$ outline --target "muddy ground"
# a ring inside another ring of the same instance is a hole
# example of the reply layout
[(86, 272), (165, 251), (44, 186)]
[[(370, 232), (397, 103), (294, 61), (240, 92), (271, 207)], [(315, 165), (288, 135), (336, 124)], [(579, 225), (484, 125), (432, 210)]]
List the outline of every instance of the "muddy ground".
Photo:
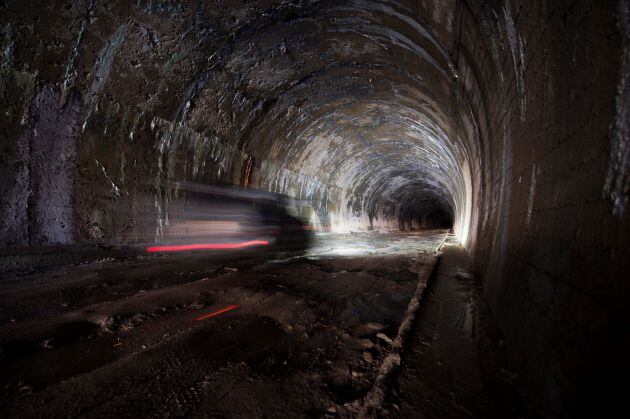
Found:
[[(288, 417), (354, 416), (362, 399), (374, 381), (374, 375), (397, 330), (427, 255), (433, 253), (446, 235), (442, 230), (422, 233), (333, 235), (318, 235), (311, 248), (297, 253), (268, 250), (149, 255), (137, 248), (71, 248), (0, 255), (3, 275), (0, 281), (0, 383), (2, 390), (0, 409), (3, 417), (58, 416), (137, 416)], [(198, 318), (232, 306), (238, 307), (204, 320)]]

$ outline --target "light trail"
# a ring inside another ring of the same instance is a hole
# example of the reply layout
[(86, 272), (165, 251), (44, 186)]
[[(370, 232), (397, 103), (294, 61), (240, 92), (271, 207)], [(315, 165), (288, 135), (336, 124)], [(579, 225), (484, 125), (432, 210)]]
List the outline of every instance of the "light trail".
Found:
[(149, 247), (145, 250), (149, 253), (164, 252), (175, 252), (195, 250), (227, 250), (240, 249), (257, 246), (267, 246), (270, 242), (259, 240), (252, 240), (238, 243), (206, 243), (198, 244), (176, 245), (155, 246)]
[(207, 314), (201, 316), (196, 318), (195, 320), (198, 321), (207, 319), (224, 313), (235, 309), (237, 309), (241, 306), (235, 305), (230, 305), (220, 310)]

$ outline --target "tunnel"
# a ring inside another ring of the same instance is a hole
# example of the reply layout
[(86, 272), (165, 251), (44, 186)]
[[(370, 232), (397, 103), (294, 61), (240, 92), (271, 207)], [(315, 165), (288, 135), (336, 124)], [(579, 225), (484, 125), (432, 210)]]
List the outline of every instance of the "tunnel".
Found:
[[(622, 403), (627, 372), (630, 224), (627, 212), (630, 178), (630, 5), (629, 1), (409, 0), (112, 0), (28, 2), (0, 0), (0, 215), (1, 351), (4, 416), (157, 415), (223, 417), (389, 417), (515, 417), (603, 417)], [(146, 253), (171, 243), (174, 236), (219, 229), (223, 235), (250, 234), (244, 244), (222, 243), (206, 253)], [(418, 348), (448, 332), (429, 331), (434, 308), (450, 321), (433, 323), (473, 331), (459, 349), (432, 358)], [(485, 402), (465, 391), (455, 377), (477, 374)], [(162, 378), (131, 379), (133, 367), (115, 367), (132, 358)], [(285, 375), (323, 382), (306, 396)], [(345, 291), (373, 284), (359, 296), (343, 297), (333, 278), (344, 277)], [(96, 387), (120, 381), (120, 394), (98, 395)], [(265, 251), (279, 230), (293, 238)], [(285, 314), (287, 299), (310, 315)], [(493, 359), (470, 371), (478, 353)], [(454, 302), (462, 286), (475, 298)], [(192, 312), (215, 309), (196, 324)], [(158, 344), (157, 329), (174, 339)], [(123, 388), (139, 388), (123, 400)], [(203, 364), (215, 356), (226, 364)], [(329, 314), (312, 314), (320, 304)], [(278, 224), (274, 230), (254, 223)], [(63, 401), (69, 394), (83, 402)]]

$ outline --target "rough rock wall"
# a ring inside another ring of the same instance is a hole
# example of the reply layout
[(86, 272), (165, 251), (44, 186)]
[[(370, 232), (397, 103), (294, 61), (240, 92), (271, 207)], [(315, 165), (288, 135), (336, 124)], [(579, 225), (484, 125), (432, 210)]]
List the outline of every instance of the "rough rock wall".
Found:
[[(8, 231), (1, 239), (6, 244), (65, 243), (69, 241), (114, 240), (144, 237), (154, 229), (158, 240), (161, 224), (168, 222), (167, 180), (191, 180), (204, 183), (245, 184), (286, 194), (312, 204), (311, 221), (318, 226), (337, 230), (395, 228), (406, 225), (400, 215), (431, 211), (437, 205), (463, 226), (467, 213), (465, 178), (471, 188), (470, 171), (461, 169), (470, 152), (465, 142), (454, 137), (450, 90), (454, 74), (448, 54), (431, 33), (406, 14), (409, 10), (402, 4), (383, 2), (271, 1), (193, 4), (161, 1), (101, 3), (95, 0), (69, 3), (58, 1), (32, 8), (17, 2), (7, 2), (4, 15), (5, 71), (11, 78), (24, 71), (32, 80), (32, 89), (23, 93), (25, 106), (39, 112), (72, 113), (73, 121), (58, 120), (74, 134), (62, 136), (77, 152), (67, 154), (67, 161), (76, 160), (75, 171), (64, 175), (74, 186), (73, 222), (66, 212), (57, 216), (35, 212), (37, 173), (27, 172), (21, 237)], [(4, 143), (13, 148), (16, 135), (32, 140), (39, 116), (24, 126), (17, 111), (5, 125), (15, 129), (4, 136)], [(30, 164), (31, 140), (22, 151), (6, 156)], [(49, 102), (45, 110), (36, 107), (35, 97), (58, 96), (58, 105)], [(3, 211), (14, 211), (14, 193), (4, 196)], [(252, 166), (246, 181), (242, 175), (245, 160)], [(36, 231), (38, 225), (49, 226), (44, 237)], [(203, 148), (213, 144), (209, 157)], [(71, 225), (71, 233), (60, 231)]]
[[(33, 77), (29, 72), (10, 71), (8, 67), (11, 42), (6, 42), (2, 45), (4, 52), (3, 61), (0, 67), (0, 100), (3, 105), (3, 111), (0, 115), (0, 126), (2, 138), (0, 145), (0, 152), (3, 160), (0, 166), (0, 176), (3, 180), (0, 184), (0, 216), (2, 220), (0, 224), (0, 245), (23, 244), (28, 244), (29, 235), (28, 230), (29, 169), (30, 146), (27, 142), (27, 138), (22, 132), (28, 120), (29, 103), (33, 93), (35, 82)], [(8, 26), (5, 26), (5, 38), (7, 30)]]
[(478, 113), (482, 156), (480, 222), (470, 249), (484, 280), (485, 293), (505, 333), (513, 358), (527, 374), (527, 379), (538, 392), (532, 394), (538, 409), (549, 417), (596, 417), (619, 403), (621, 372), (629, 367), (622, 354), (629, 349), (624, 314), (629, 289), (627, 278), (630, 256), (630, 223), (624, 203), (628, 195), (626, 171), (629, 163), (627, 154), (628, 2), (543, 2), (513, 1), (482, 4), (462, 3), (460, 53), (473, 71), (479, 90), (470, 96)]
[[(99, 2), (92, 0), (75, 2), (58, 1), (34, 6), (20, 2), (2, 3), (2, 53), (0, 95), (2, 102), (2, 172), (4, 179), (0, 207), (4, 221), (0, 230), (0, 245), (35, 245), (92, 241), (145, 240), (152, 232), (158, 240), (161, 227), (168, 219), (168, 192), (166, 186), (169, 180), (190, 180), (202, 183), (240, 184), (243, 161), (249, 157), (237, 147), (231, 129), (238, 122), (233, 114), (227, 128), (208, 114), (210, 129), (195, 131), (183, 122), (200, 79), (208, 78), (208, 57), (229, 46), (229, 40), (245, 21), (258, 15), (260, 8), (203, 5), (195, 6), (174, 2)], [(233, 92), (223, 92), (228, 98)]]

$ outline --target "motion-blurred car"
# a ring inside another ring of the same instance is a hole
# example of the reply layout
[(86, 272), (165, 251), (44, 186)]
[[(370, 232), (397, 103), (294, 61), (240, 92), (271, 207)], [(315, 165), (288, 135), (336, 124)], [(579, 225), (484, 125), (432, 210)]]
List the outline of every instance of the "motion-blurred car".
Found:
[(288, 208), (295, 208), (299, 203), (289, 197), (273, 193), (249, 189), (210, 186), (177, 182), (170, 184), (168, 210), (168, 221), (163, 225), (158, 238), (159, 245), (152, 246), (150, 251), (169, 251), (207, 249), (236, 249), (248, 247), (267, 246), (279, 249), (296, 250), (305, 249), (308, 245), (311, 228), (304, 222), (288, 213)]

